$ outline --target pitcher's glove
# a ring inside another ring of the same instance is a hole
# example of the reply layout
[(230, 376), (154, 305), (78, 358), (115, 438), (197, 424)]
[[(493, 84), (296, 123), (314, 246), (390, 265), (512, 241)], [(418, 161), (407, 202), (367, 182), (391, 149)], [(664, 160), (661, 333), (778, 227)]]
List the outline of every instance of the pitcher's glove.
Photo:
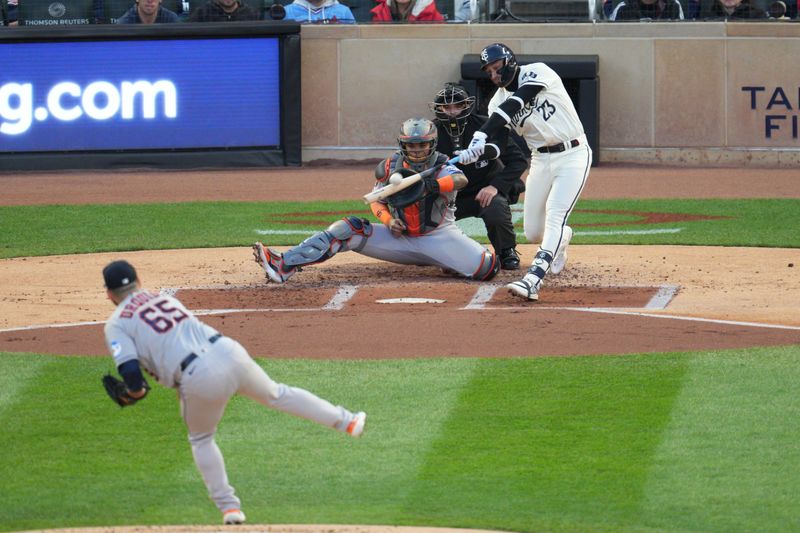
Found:
[[(110, 398), (121, 407), (133, 405), (146, 396), (146, 394), (140, 398), (135, 398), (130, 395), (127, 387), (124, 382), (116, 378), (109, 373), (102, 377), (102, 382), (107, 393)], [(143, 386), (145, 391), (149, 391), (150, 387), (146, 380), (143, 380)]]

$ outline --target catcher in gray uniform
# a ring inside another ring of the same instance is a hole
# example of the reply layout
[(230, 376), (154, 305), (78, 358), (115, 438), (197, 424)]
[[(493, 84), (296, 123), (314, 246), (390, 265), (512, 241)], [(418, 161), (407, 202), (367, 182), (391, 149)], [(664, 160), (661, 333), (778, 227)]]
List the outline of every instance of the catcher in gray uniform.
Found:
[(106, 266), (103, 272), (108, 297), (117, 307), (105, 326), (105, 339), (123, 381), (107, 374), (102, 380), (109, 396), (122, 407), (132, 405), (146, 397), (150, 387), (142, 373), (142, 368), (163, 385), (177, 389), (183, 418), (187, 426), (194, 461), (201, 473), (210, 497), (222, 513), (224, 524), (241, 524), (246, 520), (240, 502), (228, 480), (222, 455), (214, 439), (218, 424), (231, 397), (235, 394), (246, 396), (268, 407), (310, 420), (356, 437), (363, 434), (366, 416), (364, 412), (353, 413), (341, 406), (335, 406), (305, 390), (275, 382), (254, 361), (242, 345), (200, 321), (176, 298), (147, 291), (141, 287), (134, 267), (125, 261), (115, 261)]
[(252, 246), (256, 262), (265, 270), (267, 279), (279, 283), (284, 283), (302, 267), (328, 260), (338, 252), (351, 250), (370, 257), (402, 264), (435, 266), (467, 278), (481, 281), (493, 278), (500, 268), (496, 255), (468, 236), (455, 223), (455, 205), (456, 191), (465, 187), (469, 181), (458, 168), (447, 163), (448, 157), (436, 151), (438, 135), (436, 126), (429, 120), (422, 118), (412, 118), (403, 122), (398, 140), (400, 150), (381, 162), (376, 169), (374, 191), (389, 184), (390, 175), (397, 173), (407, 176), (435, 167), (438, 171), (414, 185), (381, 201), (373, 202), (370, 207), (375, 217), (383, 223), (374, 225), (367, 219), (351, 216), (338, 221), (282, 254), (268, 248), (258, 241)]

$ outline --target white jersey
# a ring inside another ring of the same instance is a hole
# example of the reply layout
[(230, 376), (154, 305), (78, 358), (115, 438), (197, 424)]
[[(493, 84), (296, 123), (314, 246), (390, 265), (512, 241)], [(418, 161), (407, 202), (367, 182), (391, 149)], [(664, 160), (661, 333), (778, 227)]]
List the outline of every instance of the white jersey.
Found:
[(171, 387), (175, 386), (174, 377), (182, 361), (191, 353), (199, 353), (208, 346), (210, 338), (218, 334), (215, 329), (201, 322), (179, 301), (171, 296), (155, 294), (141, 289), (130, 294), (120, 303), (105, 325), (105, 337), (107, 346), (112, 355), (117, 366), (133, 359), (138, 359), (141, 367), (159, 381), (163, 386)]
[[(581, 137), (585, 133), (571, 99), (568, 94), (561, 79), (550, 67), (542, 62), (519, 66), (518, 87), (533, 85), (543, 87), (532, 102), (527, 102), (510, 120), (509, 127), (524, 138), (530, 148), (534, 150), (541, 147), (567, 142)], [(514, 93), (504, 88), (498, 88), (488, 105), (488, 111), (490, 116), (496, 109)]]

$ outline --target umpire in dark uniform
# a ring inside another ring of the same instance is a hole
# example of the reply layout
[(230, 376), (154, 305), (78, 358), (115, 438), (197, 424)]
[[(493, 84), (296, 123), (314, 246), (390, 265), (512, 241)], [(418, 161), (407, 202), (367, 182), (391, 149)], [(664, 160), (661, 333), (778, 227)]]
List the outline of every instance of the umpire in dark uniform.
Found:
[[(515, 204), (526, 187), (520, 176), (528, 169), (529, 161), (516, 143), (508, 138), (508, 129), (493, 140), (493, 145), (487, 144), (484, 154), (473, 164), (459, 166), (470, 181), (465, 189), (459, 190), (456, 199), (456, 220), (478, 216), (484, 221), (489, 239), (504, 270), (515, 270), (519, 268), (520, 260), (516, 248), (516, 235), (511, 216), (510, 205)], [(488, 119), (475, 113), (475, 99), (460, 85), (447, 83), (437, 94), (434, 100), (429, 105), (436, 117), (435, 121), (438, 131), (438, 152), (449, 154), (467, 148), (473, 135)]]

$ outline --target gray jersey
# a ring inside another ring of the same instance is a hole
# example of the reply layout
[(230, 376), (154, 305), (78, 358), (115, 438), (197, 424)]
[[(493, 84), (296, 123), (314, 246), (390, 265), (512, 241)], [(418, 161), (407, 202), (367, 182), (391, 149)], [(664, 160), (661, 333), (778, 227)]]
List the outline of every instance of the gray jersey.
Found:
[[(434, 231), (445, 226), (455, 224), (455, 200), (457, 191), (441, 192), (437, 195), (424, 195), (417, 201), (401, 209), (397, 209), (386, 200), (380, 201), (386, 204), (393, 218), (402, 220), (407, 226), (406, 236), (415, 237), (429, 234)], [(396, 154), (394, 158), (389, 158), (378, 165), (385, 167), (384, 171), (378, 178), (373, 188), (374, 192), (388, 185), (388, 179), (391, 173), (402, 166), (402, 159)], [(455, 174), (462, 174), (462, 171), (452, 164), (446, 164), (435, 174), (434, 179), (438, 179)], [(442, 159), (447, 156), (439, 155)]]
[[(558, 144), (579, 138), (585, 133), (572, 101), (567, 92), (560, 77), (548, 66), (542, 62), (519, 66), (518, 86), (532, 85), (543, 87), (531, 103), (522, 102), (523, 106), (510, 120), (509, 127), (523, 137), (531, 149)], [(514, 93), (504, 88), (498, 88), (488, 105), (489, 114), (493, 113), (503, 103)]]
[(105, 325), (105, 337), (107, 346), (112, 355), (117, 366), (133, 359), (138, 359), (141, 367), (159, 381), (163, 386), (171, 387), (175, 386), (174, 378), (181, 362), (191, 353), (198, 353), (208, 345), (209, 338), (217, 334), (216, 330), (200, 321), (179, 301), (171, 296), (155, 294), (141, 289), (132, 293), (121, 302)]

